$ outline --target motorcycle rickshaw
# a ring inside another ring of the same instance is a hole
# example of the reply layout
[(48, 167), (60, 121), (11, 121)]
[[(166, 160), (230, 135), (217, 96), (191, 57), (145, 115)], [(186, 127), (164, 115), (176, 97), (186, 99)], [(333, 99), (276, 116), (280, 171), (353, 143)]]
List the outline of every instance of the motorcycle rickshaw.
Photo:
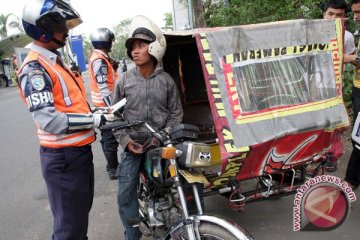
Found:
[[(341, 20), (295, 20), (291, 21), (233, 27), (189, 30), (165, 33), (167, 48), (162, 64), (164, 68), (175, 80), (182, 100), (184, 112), (183, 123), (173, 127), (168, 134), (141, 121), (122, 121), (102, 126), (113, 131), (142, 125), (147, 127), (152, 134), (145, 156), (143, 169), (140, 174), (137, 192), (139, 204), (139, 219), (131, 219), (131, 225), (140, 227), (143, 234), (158, 239), (254, 239), (251, 235), (231, 220), (207, 214), (203, 206), (204, 197), (214, 194), (221, 194), (229, 198), (229, 207), (239, 211), (247, 202), (294, 193), (310, 178), (323, 173), (324, 164), (342, 156), (341, 134), (349, 122), (342, 98), (343, 27)], [(139, 23), (153, 25), (147, 18), (139, 17)], [(165, 44), (164, 40), (157, 44)]]
[(182, 172), (183, 177), (189, 182), (202, 182), (204, 186), (202, 195), (221, 194), (229, 197), (229, 206), (236, 210), (240, 209), (245, 203), (270, 197), (287, 195), (295, 192), (307, 179), (324, 173), (324, 163), (339, 158), (342, 154), (341, 134), (349, 124), (348, 116), (342, 98), (343, 46), (343, 23), (339, 20), (293, 20), (288, 21), (242, 26), (211, 28), (166, 32), (167, 48), (163, 62), (163, 67), (176, 81), (182, 100), (184, 112), (183, 122), (195, 125), (200, 129), (198, 140), (211, 146), (211, 166), (206, 168), (198, 168)]

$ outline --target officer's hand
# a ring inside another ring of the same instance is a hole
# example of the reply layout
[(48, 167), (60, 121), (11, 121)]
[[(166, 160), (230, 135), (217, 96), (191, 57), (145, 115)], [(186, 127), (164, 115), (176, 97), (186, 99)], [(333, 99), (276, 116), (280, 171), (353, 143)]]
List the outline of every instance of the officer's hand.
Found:
[(105, 117), (106, 121), (111, 121), (111, 122), (115, 120), (115, 115), (111, 113), (106, 113), (102, 115)]
[(114, 114), (109, 114), (97, 113), (93, 113), (93, 124), (94, 128), (98, 128), (103, 125), (108, 121), (113, 121), (115, 117)]
[(111, 109), (108, 107), (91, 107), (91, 111), (94, 115), (94, 113), (99, 113), (106, 114), (111, 112)]
[(127, 148), (130, 152), (131, 152), (135, 154), (142, 154), (144, 150), (142, 145), (139, 144), (132, 140), (128, 143)]

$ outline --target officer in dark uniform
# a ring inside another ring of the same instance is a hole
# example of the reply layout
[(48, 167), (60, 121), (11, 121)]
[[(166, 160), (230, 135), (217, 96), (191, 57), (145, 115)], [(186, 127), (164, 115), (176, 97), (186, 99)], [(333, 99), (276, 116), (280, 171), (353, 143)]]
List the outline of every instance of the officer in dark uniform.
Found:
[(94, 194), (94, 175), (93, 156), (90, 144), (96, 139), (93, 128), (99, 126), (114, 116), (110, 114), (92, 113), (86, 100), (86, 94), (81, 76), (74, 74), (63, 62), (57, 50), (65, 45), (69, 30), (83, 22), (77, 12), (67, 3), (61, 0), (27, 0), (23, 12), (23, 24), (26, 34), (34, 40), (31, 49), (19, 71), (19, 79), (18, 83), (21, 95), (33, 117), (36, 126), (40, 143), (40, 152), (42, 173), (46, 183), (49, 200), (54, 219), (52, 240), (87, 240), (87, 233), (89, 212), (91, 208)]

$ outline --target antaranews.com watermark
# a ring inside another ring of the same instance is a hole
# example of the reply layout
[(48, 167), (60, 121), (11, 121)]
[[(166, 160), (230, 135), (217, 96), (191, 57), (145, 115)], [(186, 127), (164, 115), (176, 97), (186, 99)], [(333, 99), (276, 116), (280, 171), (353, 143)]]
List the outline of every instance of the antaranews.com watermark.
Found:
[(293, 231), (326, 231), (334, 229), (341, 225), (346, 219), (350, 210), (350, 203), (356, 201), (356, 195), (348, 184), (342, 181), (339, 177), (327, 175), (320, 175), (322, 176), (317, 176), (306, 181), (301, 187), (297, 189), (297, 193), (295, 194), (293, 212)]

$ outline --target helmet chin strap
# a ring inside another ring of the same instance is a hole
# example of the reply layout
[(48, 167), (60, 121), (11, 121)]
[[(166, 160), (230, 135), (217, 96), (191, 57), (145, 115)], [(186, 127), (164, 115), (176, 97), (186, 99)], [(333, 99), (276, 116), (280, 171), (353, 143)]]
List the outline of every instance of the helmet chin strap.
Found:
[(52, 41), (61, 47), (63, 47), (67, 44), (66, 43), (55, 38), (52, 38)]

